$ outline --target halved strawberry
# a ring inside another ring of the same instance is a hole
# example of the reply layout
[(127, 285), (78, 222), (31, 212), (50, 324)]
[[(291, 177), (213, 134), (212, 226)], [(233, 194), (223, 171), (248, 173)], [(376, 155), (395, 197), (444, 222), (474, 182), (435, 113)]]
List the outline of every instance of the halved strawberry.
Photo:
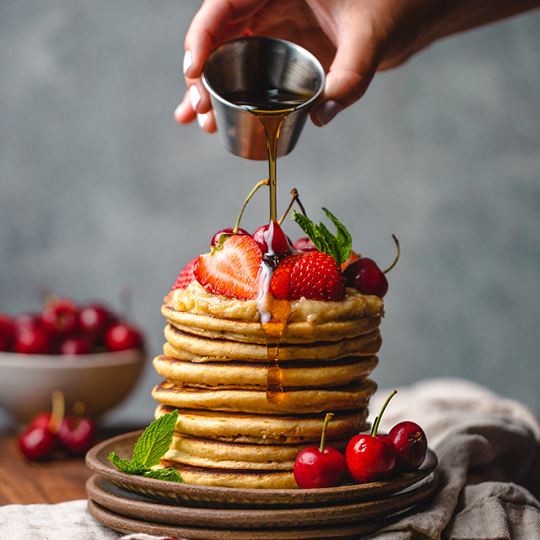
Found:
[[(281, 299), (296, 300), (302, 298), (324, 301), (339, 301), (345, 298), (345, 286), (342, 274), (334, 258), (326, 253), (316, 251), (289, 256), (275, 269), (270, 285), (270, 290), (276, 297)], [(283, 270), (279, 270), (283, 264)]]
[(181, 272), (171, 290), (184, 289), (188, 287), (190, 283), (196, 279), (194, 275), (193, 271), (197, 258), (195, 258), (187, 264), (185, 268)]
[(257, 242), (247, 235), (234, 235), (225, 240), (221, 249), (216, 249), (209, 253), (199, 256), (194, 268), (194, 276), (202, 286), (211, 293), (244, 300), (256, 299), (258, 291), (258, 275), (262, 260), (262, 252)]

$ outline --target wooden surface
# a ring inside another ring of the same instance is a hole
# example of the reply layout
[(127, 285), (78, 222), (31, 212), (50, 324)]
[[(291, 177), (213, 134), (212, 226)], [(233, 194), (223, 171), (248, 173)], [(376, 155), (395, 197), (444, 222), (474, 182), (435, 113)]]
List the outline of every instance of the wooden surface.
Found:
[[(25, 459), (18, 450), (16, 433), (8, 428), (0, 433), (0, 505), (15, 504), (56, 503), (87, 498), (85, 484), (87, 480), (93, 473), (86, 466), (83, 457), (77, 458), (70, 458), (60, 455), (47, 462), (31, 462)], [(102, 430), (100, 439), (105, 439), (123, 432), (133, 430), (135, 426), (128, 426), (124, 428), (118, 428)]]

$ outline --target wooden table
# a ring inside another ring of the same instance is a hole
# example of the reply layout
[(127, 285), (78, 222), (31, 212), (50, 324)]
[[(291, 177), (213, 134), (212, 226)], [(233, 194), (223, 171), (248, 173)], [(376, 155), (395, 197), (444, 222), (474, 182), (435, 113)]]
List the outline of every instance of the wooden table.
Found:
[[(46, 462), (31, 462), (25, 459), (18, 449), (16, 433), (9, 428), (0, 433), (0, 505), (15, 504), (56, 503), (87, 498), (85, 483), (92, 473), (86, 466), (83, 457), (77, 458), (71, 458), (60, 455), (56, 458)], [(140, 426), (128, 426), (124, 428), (118, 427), (101, 430), (101, 438), (106, 439), (118, 434), (140, 429)]]

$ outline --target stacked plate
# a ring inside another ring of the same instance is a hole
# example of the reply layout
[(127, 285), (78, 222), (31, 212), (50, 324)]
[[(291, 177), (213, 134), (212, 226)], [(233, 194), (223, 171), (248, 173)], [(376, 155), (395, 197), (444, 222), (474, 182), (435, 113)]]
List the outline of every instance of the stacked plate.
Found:
[(296, 490), (292, 489), (248, 489), (209, 487), (163, 481), (126, 474), (118, 470), (107, 458), (113, 450), (120, 458), (131, 459), (134, 446), (141, 432), (121, 435), (98, 444), (87, 454), (86, 463), (96, 473), (87, 481), (88, 509), (93, 518), (122, 533), (143, 533), (194, 540), (280, 540), (354, 538), (371, 533), (399, 518), (406, 512), (417, 512), (417, 505), (428, 498), (438, 487), (437, 456), (430, 450), (420, 470), (403, 474), (386, 481), (342, 486), (334, 488)]

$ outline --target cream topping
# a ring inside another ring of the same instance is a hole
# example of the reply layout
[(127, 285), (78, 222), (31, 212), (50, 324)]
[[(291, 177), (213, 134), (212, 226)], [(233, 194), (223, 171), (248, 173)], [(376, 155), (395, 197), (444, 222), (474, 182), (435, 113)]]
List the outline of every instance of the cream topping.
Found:
[[(347, 288), (345, 300), (335, 302), (329, 302), (313, 300), (308, 300), (304, 298), (291, 302), (291, 312), (288, 322), (295, 322), (307, 321), (311, 324), (316, 324), (328, 321), (354, 319), (365, 317), (383, 316), (384, 312), (383, 299), (372, 295), (364, 295), (352, 288)], [(260, 321), (260, 315), (257, 300), (241, 300), (213, 294), (205, 290), (198, 282), (194, 281), (185, 289), (178, 289), (171, 292), (165, 300), (172, 308), (178, 311), (214, 316), (223, 318), (253, 321)]]

